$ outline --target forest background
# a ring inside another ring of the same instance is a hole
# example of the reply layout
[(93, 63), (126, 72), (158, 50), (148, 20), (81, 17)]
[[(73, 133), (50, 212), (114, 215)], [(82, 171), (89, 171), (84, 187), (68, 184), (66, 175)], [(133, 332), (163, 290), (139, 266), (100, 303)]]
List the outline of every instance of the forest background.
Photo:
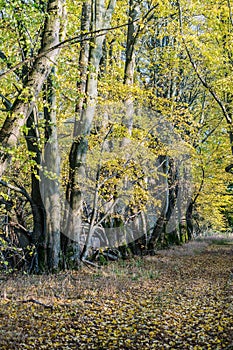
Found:
[(0, 85), (1, 109), (0, 150), (1, 268), (8, 271), (22, 269), (28, 272), (53, 271), (60, 269), (78, 267), (82, 261), (92, 265), (94, 260), (126, 258), (132, 255), (153, 254), (158, 247), (184, 243), (200, 233), (208, 230), (228, 232), (232, 230), (232, 157), (233, 151), (232, 106), (233, 22), (231, 1), (134, 1), (113, 0), (71, 1), (56, 0), (46, 1), (8, 1), (0, 0)]

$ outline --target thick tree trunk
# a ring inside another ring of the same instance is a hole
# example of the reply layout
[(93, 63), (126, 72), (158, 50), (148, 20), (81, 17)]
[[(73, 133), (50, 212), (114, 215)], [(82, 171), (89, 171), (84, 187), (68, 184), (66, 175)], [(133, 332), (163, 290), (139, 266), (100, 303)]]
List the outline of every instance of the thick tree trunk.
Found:
[[(69, 179), (66, 191), (66, 200), (65, 211), (63, 220), (62, 249), (64, 256), (66, 253), (70, 238), (73, 242), (73, 249), (78, 258), (80, 256), (79, 241), (81, 226), (81, 218), (82, 207), (81, 192), (76, 185), (75, 175), (76, 171), (76, 165), (78, 160), (77, 155), (79, 146), (81, 149), (81, 138), (76, 140), (78, 133), (80, 116), (81, 116), (86, 95), (87, 70), (88, 70), (90, 42), (84, 40), (81, 47), (79, 59), (80, 74), (78, 78), (77, 85), (78, 94), (79, 94), (75, 110), (75, 121), (73, 134), (74, 138), (69, 155)], [(85, 33), (91, 31), (91, 15), (92, 11), (91, 0), (83, 2), (82, 8), (81, 29), (81, 40)], [(84, 141), (82, 149), (88, 147)]]
[(178, 170), (174, 160), (168, 158), (166, 155), (165, 158), (160, 156), (160, 160), (161, 166), (163, 163), (163, 172), (165, 176), (165, 180), (161, 178), (161, 181), (165, 181), (166, 190), (162, 202), (163, 204), (155, 225), (152, 232), (148, 245), (148, 250), (153, 252), (158, 241), (160, 241), (162, 245), (165, 244), (169, 244), (169, 240), (172, 243), (179, 243), (179, 235), (178, 212), (177, 214), (178, 208), (176, 207), (179, 188)]
[[(62, 0), (48, 0), (47, 5), (46, 16), (41, 38), (41, 47), (34, 62), (30, 71), (24, 69), (26, 75), (22, 76), (24, 87), (13, 104), (0, 131), (0, 139), (3, 145), (6, 147), (6, 152), (0, 154), (0, 177), (3, 174), (7, 166), (9, 157), (7, 152), (7, 148), (14, 147), (17, 143), (21, 132), (21, 128), (27, 121), (28, 133), (26, 136), (27, 144), (29, 151), (33, 151), (35, 155), (34, 159), (37, 165), (41, 165), (41, 151), (38, 144), (37, 124), (35, 107), (35, 103), (50, 72), (52, 67), (56, 61), (57, 57), (59, 53), (59, 49), (53, 49), (63, 38), (65, 31), (65, 2)], [(33, 221), (32, 243), (37, 247), (37, 261), (34, 267), (34, 271), (45, 268), (45, 255), (46, 247), (44, 246), (46, 234), (46, 215), (43, 198), (41, 196), (41, 192), (40, 183), (38, 179), (39, 171), (39, 167), (35, 166), (31, 174), (31, 189)], [(56, 244), (59, 244), (60, 240), (56, 238)], [(55, 267), (58, 264), (56, 260)], [(48, 189), (47, 194), (50, 194)]]
[[(38, 269), (42, 270), (47, 269), (51, 271), (58, 269), (60, 249), (60, 219), (61, 211), (59, 186), (60, 164), (60, 159), (57, 135), (56, 126), (56, 105), (55, 92), (53, 86), (53, 73), (50, 73), (44, 86), (44, 109), (45, 131), (45, 149), (42, 156), (40, 145), (40, 137), (37, 125), (39, 124), (37, 112), (34, 109), (27, 121), (28, 132), (26, 136), (27, 146), (29, 151), (34, 152), (34, 160), (36, 164), (31, 170), (32, 201), (33, 223), (32, 243), (37, 247), (38, 257)], [(43, 165), (43, 169), (40, 172), (40, 165)]]
[[(85, 177), (85, 166), (88, 143), (87, 138), (90, 132), (95, 113), (98, 91), (97, 87), (100, 61), (102, 57), (102, 52), (103, 44), (106, 34), (93, 37), (90, 44), (88, 62), (90, 69), (86, 77), (85, 90), (85, 96), (84, 100), (79, 107), (80, 113), (80, 118), (75, 127), (75, 139), (72, 145), (69, 158), (70, 169), (69, 188), (68, 198), (69, 200), (71, 216), (69, 214), (69, 220), (71, 220), (72, 224), (67, 223), (69, 227), (69, 231), (66, 232), (73, 240), (78, 241), (82, 228), (82, 207), (83, 197), (81, 185), (84, 177)], [(105, 0), (92, 0), (91, 5), (91, 23), (90, 28), (94, 31), (105, 28), (109, 24), (115, 5), (115, 0), (111, 0), (106, 10)], [(86, 240), (82, 256), (85, 257), (90, 241), (93, 232), (90, 231)], [(83, 58), (86, 66), (86, 49), (84, 46), (83, 51)], [(88, 14), (86, 11), (86, 16), (82, 17), (88, 24)], [(85, 77), (86, 73), (84, 70), (81, 76)], [(85, 6), (89, 7), (89, 3)], [(84, 85), (82, 85), (83, 90)]]
[(7, 166), (9, 156), (7, 152), (7, 148), (9, 148), (16, 145), (22, 126), (25, 125), (27, 119), (30, 115), (33, 109), (34, 104), (51, 69), (59, 53), (59, 49), (53, 50), (51, 48), (59, 43), (59, 38), (61, 27), (63, 8), (64, 4), (63, 0), (49, 0), (47, 6), (47, 14), (42, 35), (41, 48), (31, 70), (28, 74), (27, 82), (25, 81), (23, 89), (13, 104), (11, 110), (8, 114), (0, 131), (0, 141), (4, 147), (6, 147), (6, 152), (0, 152), (0, 177), (2, 176)]
[(169, 206), (169, 186), (168, 182), (169, 166), (169, 161), (167, 156), (160, 156), (158, 159), (158, 167), (162, 167), (162, 174), (159, 179), (159, 183), (158, 184), (164, 188), (164, 191), (162, 191), (162, 197), (159, 193), (157, 198), (161, 200), (161, 208), (155, 224), (153, 228), (152, 233), (147, 246), (148, 251), (153, 252), (157, 242), (161, 237), (164, 233), (165, 224), (166, 222), (166, 218)]
[[(60, 245), (61, 206), (60, 201), (60, 158), (56, 123), (56, 99), (55, 90), (53, 86), (53, 81), (54, 73), (52, 70), (47, 80), (44, 91), (44, 98), (46, 105), (44, 106), (45, 130), (46, 143), (44, 153), (44, 170), (45, 172), (42, 176), (42, 183), (43, 191), (42, 195), (46, 213), (46, 237), (45, 241), (46, 245), (46, 264), (49, 270), (55, 271), (59, 268)], [(49, 175), (45, 175), (47, 171)]]
[(39, 140), (38, 129), (37, 127), (38, 123), (38, 115), (35, 107), (33, 111), (27, 120), (27, 124), (28, 131), (25, 137), (27, 143), (27, 147), (29, 151), (34, 153), (35, 155), (33, 158), (36, 164), (31, 169), (31, 203), (33, 218), (33, 222), (32, 243), (36, 246), (37, 252), (37, 259), (34, 261), (36, 265), (31, 268), (37, 271), (41, 268), (38, 264), (43, 258), (44, 254), (44, 242), (46, 231), (46, 214), (44, 205), (43, 200), (41, 196), (39, 176), (39, 166), (41, 163), (41, 151), (38, 144)]

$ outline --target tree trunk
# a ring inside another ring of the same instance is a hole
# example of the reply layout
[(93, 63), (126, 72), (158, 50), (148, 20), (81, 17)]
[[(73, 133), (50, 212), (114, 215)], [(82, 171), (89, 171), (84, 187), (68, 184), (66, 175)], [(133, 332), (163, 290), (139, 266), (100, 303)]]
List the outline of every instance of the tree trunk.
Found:
[(0, 132), (0, 141), (4, 147), (6, 147), (6, 152), (0, 152), (0, 176), (1, 178), (7, 166), (9, 156), (7, 152), (7, 148), (10, 148), (16, 145), (20, 132), (21, 127), (25, 124), (33, 109), (35, 102), (50, 71), (56, 60), (59, 53), (59, 49), (51, 49), (59, 43), (59, 36), (60, 34), (64, 3), (63, 0), (49, 0), (47, 6), (47, 14), (43, 30), (41, 44), (41, 48), (39, 51), (31, 70), (28, 74), (28, 77), (24, 84), (24, 88), (18, 96), (6, 118)]
[[(91, 41), (89, 50), (88, 65), (90, 67), (89, 72), (86, 77), (85, 88), (85, 95), (84, 100), (79, 108), (80, 112), (80, 118), (75, 127), (75, 138), (71, 148), (69, 159), (70, 170), (69, 183), (69, 191), (68, 196), (71, 214), (68, 219), (72, 222), (66, 234), (78, 243), (82, 227), (82, 209), (83, 195), (81, 186), (85, 175), (85, 166), (88, 143), (88, 136), (91, 129), (96, 107), (98, 91), (97, 87), (100, 61), (102, 57), (102, 52), (103, 44), (106, 34), (99, 36), (94, 36)], [(92, 31), (103, 29), (109, 24), (115, 5), (115, 0), (111, 0), (106, 10), (105, 0), (93, 0), (91, 3), (91, 23), (90, 27)], [(85, 256), (88, 248), (92, 233), (87, 236), (87, 238), (82, 256)], [(86, 48), (83, 48), (83, 57), (86, 57)], [(87, 12), (85, 17), (84, 15), (84, 19), (88, 24)], [(83, 78), (87, 74), (83, 71)], [(89, 7), (89, 3), (85, 6)], [(82, 90), (84, 86), (82, 85)]]
[[(79, 259), (80, 253), (79, 241), (81, 226), (81, 215), (82, 207), (80, 206), (81, 200), (81, 193), (75, 185), (75, 179), (74, 177), (76, 169), (76, 158), (78, 143), (74, 141), (71, 147), (69, 157), (69, 179), (66, 190), (66, 196), (65, 211), (63, 219), (63, 225), (61, 241), (63, 255), (66, 256), (70, 239), (71, 241), (75, 254)], [(84, 2), (82, 6), (81, 29), (81, 37), (82, 45), (80, 50), (79, 65), (80, 73), (77, 82), (77, 90), (79, 95), (76, 103), (75, 112), (75, 120), (73, 133), (74, 139), (77, 137), (78, 131), (79, 120), (82, 112), (86, 94), (86, 85), (90, 45), (89, 41), (82, 40), (85, 34), (90, 31), (91, 19), (91, 0), (89, 0)], [(64, 259), (64, 268), (66, 264)]]
[(39, 177), (39, 166), (41, 163), (41, 151), (38, 142), (39, 142), (38, 127), (38, 114), (35, 107), (33, 111), (27, 120), (27, 124), (28, 132), (25, 137), (27, 143), (27, 147), (29, 151), (34, 153), (35, 155), (33, 158), (36, 164), (31, 169), (31, 197), (32, 201), (31, 203), (33, 218), (33, 222), (32, 243), (36, 246), (37, 252), (37, 258), (35, 261), (35, 266), (31, 267), (37, 272), (41, 268), (38, 263), (43, 260), (44, 254), (44, 242), (46, 231), (46, 214), (43, 200), (41, 196), (40, 184)]
[[(133, 0), (129, 0), (129, 23), (127, 29), (126, 56), (125, 66), (124, 73), (124, 84), (129, 86), (129, 92), (134, 83), (135, 63), (135, 47), (137, 36), (138, 24), (136, 20), (140, 11), (138, 3)], [(124, 101), (125, 109), (125, 115), (123, 119), (123, 122), (127, 129), (128, 135), (131, 135), (133, 126), (134, 107), (134, 103), (133, 98), (131, 93), (129, 93), (129, 97)], [(129, 142), (129, 138), (125, 137), (122, 142), (122, 147), (125, 147)]]
[(169, 166), (169, 161), (167, 156), (159, 156), (158, 161), (159, 162), (158, 167), (162, 167), (162, 174), (160, 177), (159, 181), (159, 185), (163, 184), (164, 188), (165, 186), (165, 191), (163, 191), (162, 196), (159, 193), (157, 198), (161, 200), (161, 209), (159, 215), (153, 228), (153, 230), (147, 246), (148, 251), (153, 252), (154, 249), (157, 242), (161, 237), (164, 232), (164, 229), (166, 221), (166, 217), (169, 205), (169, 186), (168, 182)]
[[(52, 71), (47, 79), (47, 83), (44, 90), (44, 100), (45, 104), (44, 108), (45, 128), (45, 135), (46, 141), (43, 160), (44, 164), (44, 172), (41, 177), (42, 187), (43, 192), (42, 193), (43, 200), (46, 212), (46, 240), (45, 238), (46, 246), (46, 265), (50, 271), (55, 271), (59, 268), (60, 245), (61, 206), (60, 200), (60, 158), (56, 123), (56, 99), (55, 90), (53, 86), (53, 82), (54, 72)], [(48, 172), (48, 175), (45, 173)]]

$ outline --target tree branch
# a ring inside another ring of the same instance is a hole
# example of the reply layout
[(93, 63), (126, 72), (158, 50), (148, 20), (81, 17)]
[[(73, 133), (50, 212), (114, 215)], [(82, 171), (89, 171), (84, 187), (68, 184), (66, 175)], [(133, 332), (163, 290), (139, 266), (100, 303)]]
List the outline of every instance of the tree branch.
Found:
[(220, 119), (220, 120), (214, 128), (200, 141), (200, 143), (204, 143), (216, 130), (220, 125), (222, 122), (223, 118)]
[(229, 16), (232, 27), (233, 25), (233, 21), (232, 10), (230, 2), (230, 0), (227, 0), (229, 12)]
[(20, 193), (31, 203), (29, 204), (34, 204), (32, 203), (32, 199), (31, 197), (26, 190), (22, 187), (17, 185), (15, 186), (11, 184), (7, 183), (7, 182), (0, 179), (0, 184), (3, 185), (3, 186)]
[(180, 32), (184, 46), (190, 62), (197, 76), (201, 82), (202, 84), (209, 92), (220, 107), (226, 120), (228, 124), (232, 124), (232, 120), (229, 114), (228, 113), (226, 108), (223, 102), (219, 97), (212, 87), (207, 83), (206, 79), (202, 76), (197, 67), (197, 65), (195, 61), (194, 61), (191, 53), (186, 42), (183, 32), (183, 24), (182, 11), (180, 3), (180, 1), (178, 0), (177, 3), (179, 12), (179, 16)]
[(30, 57), (12, 67), (8, 70), (0, 74), (0, 80), (8, 74), (15, 71), (17, 69), (26, 63), (31, 62), (29, 61), (34, 61), (43, 57), (46, 57), (46, 55), (55, 50), (66, 47), (67, 46), (72, 45), (86, 41), (89, 41), (93, 39), (93, 36), (97, 37), (102, 36), (106, 34), (110, 31), (126, 27), (127, 26), (132, 23), (140, 21), (140, 18), (137, 18), (136, 20), (119, 25), (112, 27), (103, 28), (98, 30), (87, 32), (89, 33), (83, 34), (83, 33), (71, 38), (66, 39), (42, 52), (40, 52), (37, 56), (33, 57)]
[(5, 112), (6, 111), (10, 111), (12, 107), (12, 103), (3, 95), (0, 93), (0, 97), (2, 98), (2, 102), (6, 108)]

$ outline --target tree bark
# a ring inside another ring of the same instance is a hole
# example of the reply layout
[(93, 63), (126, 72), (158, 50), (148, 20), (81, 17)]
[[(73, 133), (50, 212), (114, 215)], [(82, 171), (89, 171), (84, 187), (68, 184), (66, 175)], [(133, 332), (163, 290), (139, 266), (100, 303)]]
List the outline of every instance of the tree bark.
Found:
[[(69, 227), (67, 234), (77, 242), (79, 238), (82, 228), (82, 209), (83, 195), (81, 186), (82, 180), (85, 176), (85, 166), (88, 143), (88, 136), (91, 129), (96, 107), (98, 92), (98, 78), (100, 62), (102, 55), (103, 44), (106, 34), (93, 37), (90, 43), (88, 62), (89, 72), (87, 75), (83, 70), (83, 78), (86, 74), (85, 91), (84, 100), (79, 108), (80, 112), (80, 118), (75, 127), (75, 138), (72, 145), (69, 158), (70, 171), (69, 182), (69, 191), (68, 196), (71, 215), (69, 216), (69, 220), (74, 221)], [(92, 31), (103, 29), (110, 23), (116, 0), (110, 0), (110, 1), (106, 10), (105, 0), (91, 0), (91, 22), (90, 27)], [(92, 234), (89, 234), (87, 238), (82, 256), (85, 256)], [(87, 13), (83, 20), (88, 22)], [(82, 48), (83, 52), (85, 57), (86, 48)], [(84, 85), (82, 85), (83, 90)]]
[(16, 145), (21, 131), (21, 127), (25, 124), (33, 109), (36, 100), (49, 73), (56, 60), (59, 53), (59, 49), (51, 50), (50, 49), (59, 43), (59, 38), (64, 12), (63, 13), (64, 0), (49, 0), (47, 6), (47, 16), (44, 25), (41, 43), (41, 48), (38, 53), (38, 58), (35, 58), (35, 61), (24, 84), (24, 87), (14, 102), (10, 111), (8, 114), (0, 131), (0, 141), (6, 149), (6, 152), (0, 152), (0, 176), (1, 178), (8, 164), (9, 156), (7, 152), (7, 148), (10, 148)]
[(44, 100), (45, 104), (44, 108), (45, 128), (45, 134), (46, 142), (44, 152), (44, 172), (48, 171), (48, 175), (44, 173), (41, 180), (43, 189), (42, 195), (46, 213), (46, 236), (45, 240), (46, 244), (46, 265), (50, 271), (55, 271), (59, 268), (60, 246), (60, 233), (61, 215), (60, 192), (60, 157), (57, 132), (56, 109), (56, 98), (54, 86), (54, 68), (47, 79), (44, 91)]
[[(129, 0), (129, 23), (127, 29), (126, 56), (125, 66), (124, 71), (124, 84), (129, 86), (129, 97), (124, 101), (125, 109), (125, 117), (123, 118), (123, 122), (127, 129), (128, 134), (131, 135), (133, 126), (134, 104), (133, 98), (130, 92), (130, 87), (132, 87), (134, 83), (135, 63), (135, 46), (137, 37), (138, 23), (134, 21), (137, 19), (140, 12), (139, 4), (134, 0)], [(129, 138), (125, 137), (122, 142), (122, 147), (125, 147), (129, 142)]]

